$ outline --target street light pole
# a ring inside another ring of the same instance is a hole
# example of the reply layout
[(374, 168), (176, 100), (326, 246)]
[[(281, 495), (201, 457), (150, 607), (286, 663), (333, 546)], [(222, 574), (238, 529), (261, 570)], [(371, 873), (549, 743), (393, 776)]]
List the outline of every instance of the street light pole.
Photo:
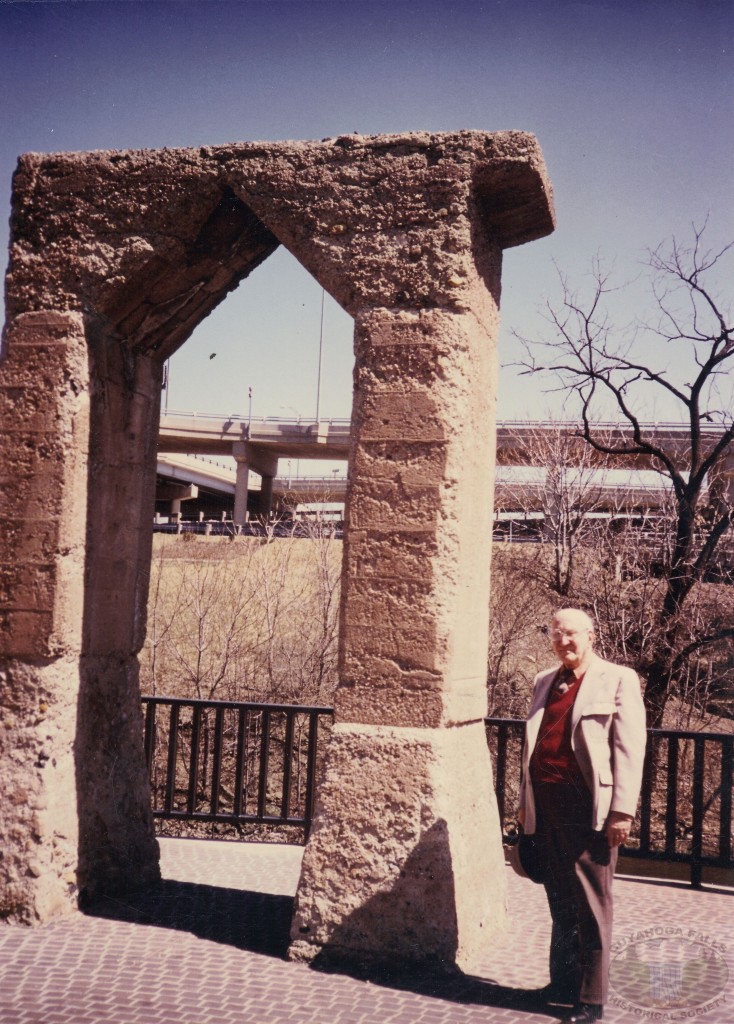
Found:
[(316, 421), (318, 424), (320, 417), (320, 395), (322, 364), (323, 340), (324, 305), (325, 290), (322, 288), (321, 310), (320, 323), (319, 346), (318, 368), (317, 381), (316, 410)]
[(170, 382), (170, 359), (167, 359), (164, 365), (163, 380), (163, 388), (165, 392), (164, 407), (164, 415), (168, 415)]
[(247, 435), (249, 440), (251, 434), (252, 405), (252, 387), (248, 387), (248, 426)]

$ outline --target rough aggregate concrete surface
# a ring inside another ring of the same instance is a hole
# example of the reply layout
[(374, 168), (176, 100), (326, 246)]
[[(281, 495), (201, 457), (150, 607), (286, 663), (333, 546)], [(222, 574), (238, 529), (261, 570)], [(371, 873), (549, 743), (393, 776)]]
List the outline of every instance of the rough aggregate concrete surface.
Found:
[(466, 963), (505, 916), (500, 836), (483, 734), (496, 385), (496, 340), (503, 249), (543, 236), (553, 229), (552, 194), (537, 141), (527, 133), (460, 131), (148, 151), (24, 155), (14, 176), (5, 328), (0, 366), (0, 646), (4, 713), (0, 783), (14, 798), (0, 806), (0, 825), (8, 838), (0, 861), (1, 915), (36, 922), (102, 894), (122, 894), (159, 878), (142, 741), (137, 656), (144, 641), (162, 366), (205, 316), (282, 243), (355, 319), (354, 405), (344, 552), (336, 731), (300, 886), (292, 955), (306, 960), (325, 953)]
[(502, 249), (546, 234), (553, 228), (550, 188), (535, 137), (524, 132), (465, 132), (441, 135), (347, 136), (322, 142), (246, 143), (200, 149), (24, 155), (14, 177), (11, 263), (7, 282), (9, 315), (44, 308), (84, 309), (88, 314), (109, 319), (132, 345), (176, 344), (232, 288), (282, 241), (351, 314), (366, 306), (409, 309), (465, 307), (477, 270), (472, 259), (472, 228), (494, 235)]
[[(496, 801), (488, 800), (484, 779), (492, 777), (483, 722), (452, 729), (391, 728), (345, 724), (334, 726), (329, 767), (320, 790), (320, 812), (314, 825), (313, 838), (306, 851), (292, 927), (291, 959), (311, 960), (325, 949), (332, 956), (359, 956), (368, 962), (388, 950), (394, 962), (428, 961), (445, 970), (458, 965), (469, 972), (475, 966), (487, 942), (505, 923), (503, 852), (490, 838), (500, 829)], [(352, 809), (348, 819), (342, 811), (346, 805)], [(337, 904), (332, 898), (334, 890), (341, 895)], [(480, 849), (482, 870), (477, 870)]]

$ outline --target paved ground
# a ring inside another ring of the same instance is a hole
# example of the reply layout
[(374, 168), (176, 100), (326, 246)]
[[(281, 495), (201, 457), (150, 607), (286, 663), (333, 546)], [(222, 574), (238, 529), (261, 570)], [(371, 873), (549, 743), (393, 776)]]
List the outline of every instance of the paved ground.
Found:
[[(447, 980), (396, 973), (367, 979), (324, 973), (284, 960), (292, 898), (297, 881), (301, 852), (297, 847), (188, 840), (162, 840), (163, 882), (158, 890), (132, 903), (105, 903), (88, 915), (76, 914), (35, 929), (8, 926), (0, 930), (0, 1024), (388, 1024), (471, 1024), (518, 1021), (536, 1024), (558, 1020), (563, 1009), (542, 1007), (527, 991), (545, 984), (549, 923), (542, 890), (508, 872), (511, 923), (506, 935), (488, 954), (476, 976)], [(703, 1024), (730, 1024), (734, 1019), (734, 894), (724, 891), (694, 892), (688, 886), (618, 878), (612, 998), (606, 1009), (605, 1022), (702, 1020)]]

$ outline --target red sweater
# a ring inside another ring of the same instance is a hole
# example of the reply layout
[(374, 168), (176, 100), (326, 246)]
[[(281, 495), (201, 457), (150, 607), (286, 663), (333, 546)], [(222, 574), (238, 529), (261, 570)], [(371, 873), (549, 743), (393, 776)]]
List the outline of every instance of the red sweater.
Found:
[(572, 680), (563, 694), (557, 687), (557, 681), (563, 677), (559, 674), (549, 694), (537, 739), (530, 761), (531, 778), (533, 783), (559, 783), (574, 784), (585, 783), (571, 745), (571, 717), (573, 707), (583, 675), (576, 680), (569, 672), (565, 676)]

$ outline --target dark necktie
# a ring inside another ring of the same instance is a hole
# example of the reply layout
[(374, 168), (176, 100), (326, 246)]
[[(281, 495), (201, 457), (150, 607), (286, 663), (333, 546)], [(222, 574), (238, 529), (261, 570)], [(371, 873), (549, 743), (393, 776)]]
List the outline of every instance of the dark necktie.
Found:
[(575, 680), (575, 678), (572, 670), (567, 668), (562, 668), (559, 672), (556, 679), (555, 689), (562, 694), (566, 693)]

